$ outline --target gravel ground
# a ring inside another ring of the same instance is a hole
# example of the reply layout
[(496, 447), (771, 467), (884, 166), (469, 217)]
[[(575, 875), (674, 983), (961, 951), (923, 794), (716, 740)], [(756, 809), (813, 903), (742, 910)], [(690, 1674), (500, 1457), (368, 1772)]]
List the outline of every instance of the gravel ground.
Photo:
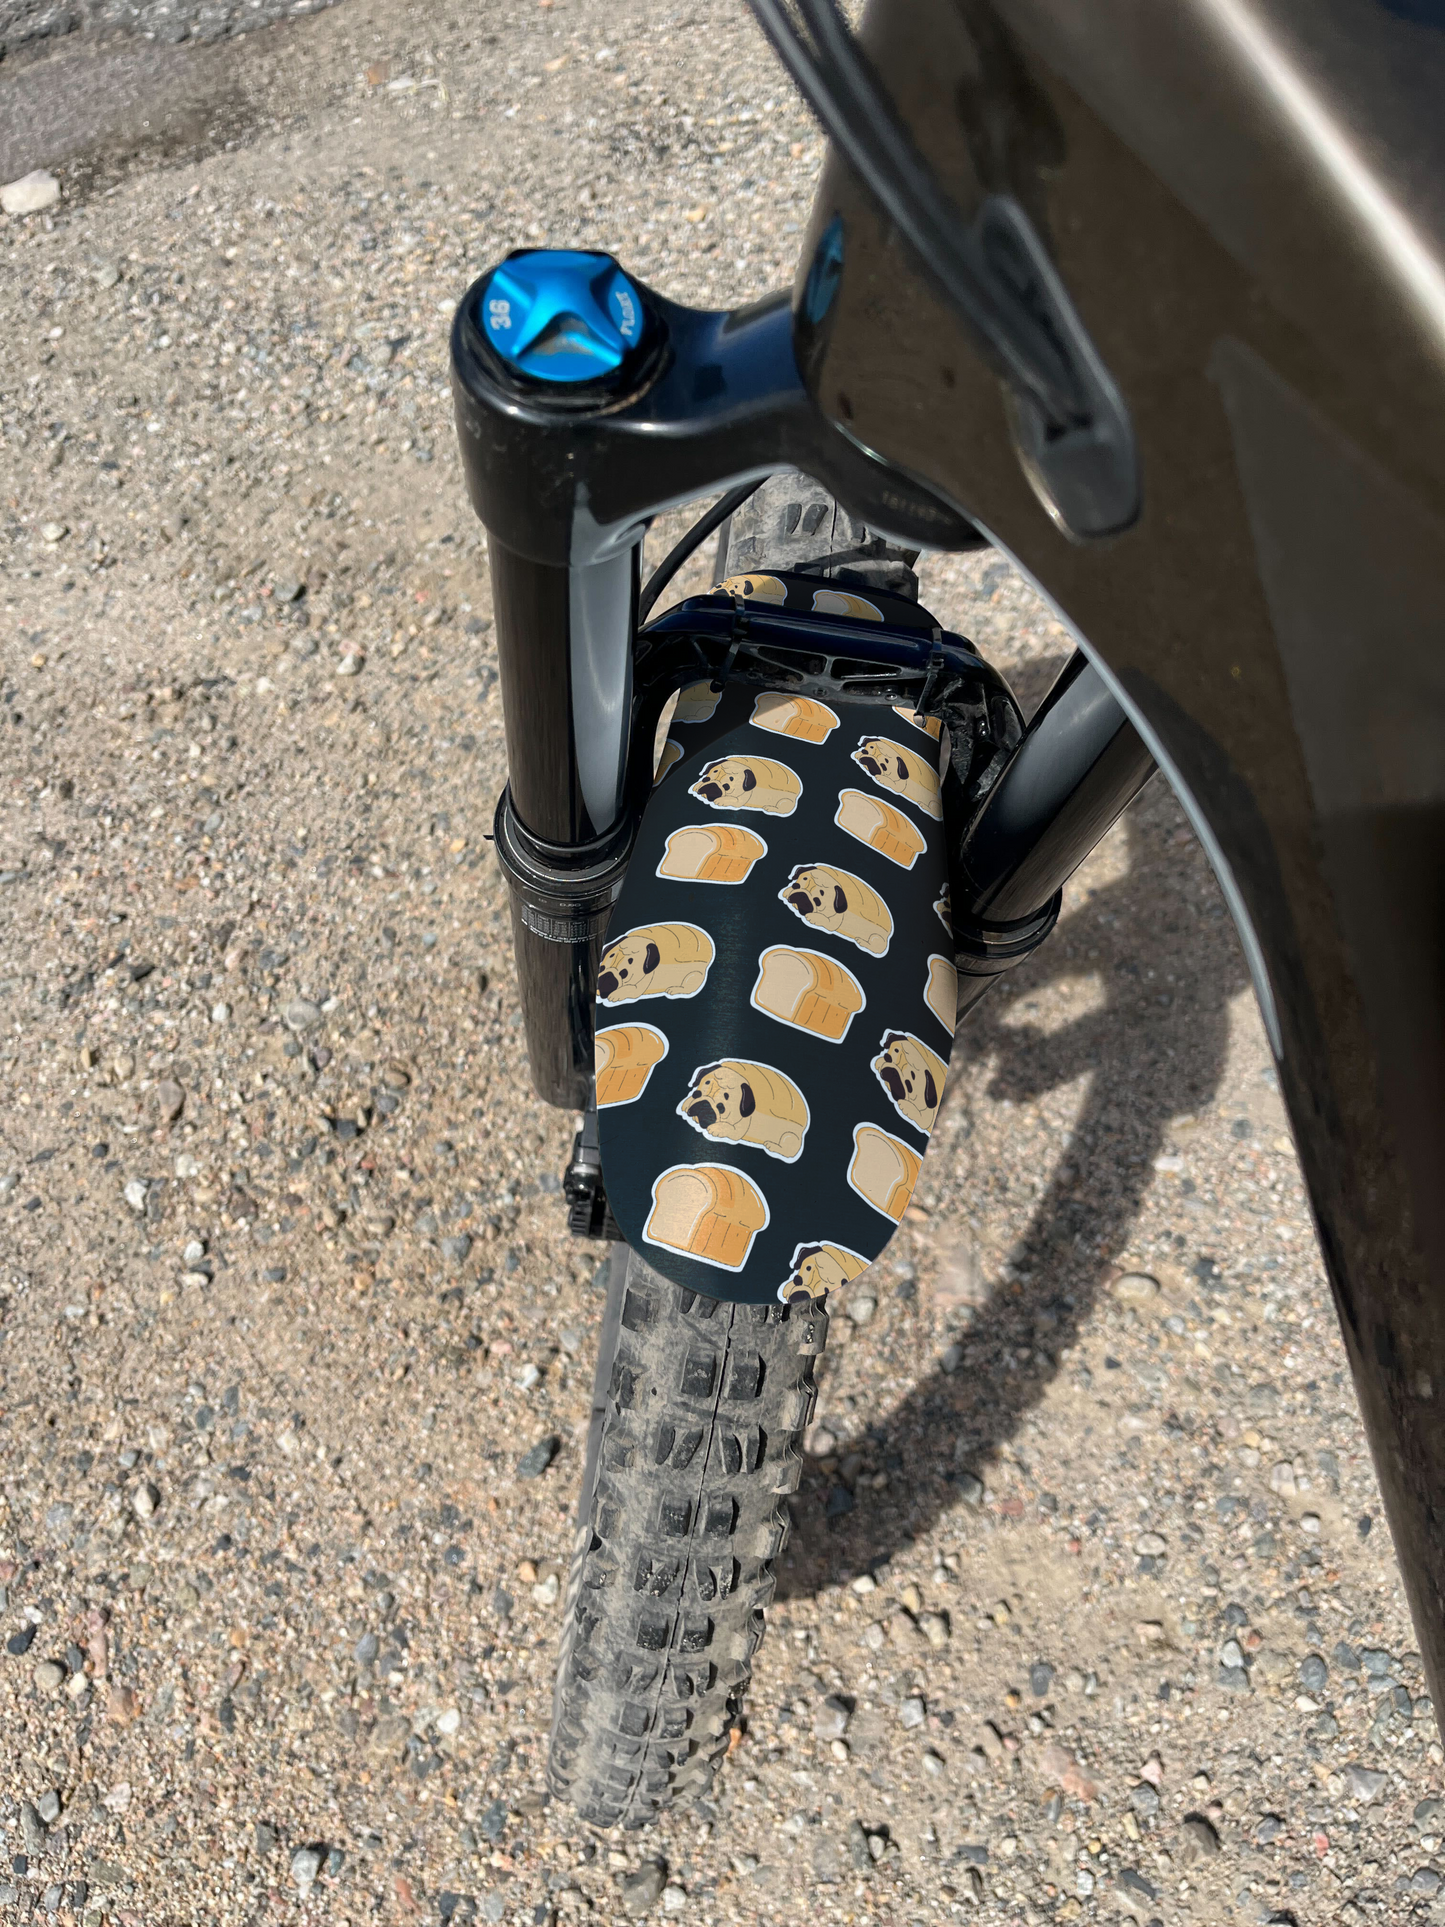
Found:
[[(448, 417), (445, 314), (480, 265), (523, 239), (605, 244), (677, 296), (732, 302), (787, 278), (820, 150), (739, 9), (493, 1), (484, 14), (356, 1), (233, 53), (270, 64), (269, 120), (240, 145), (100, 178), (78, 163), (53, 214), (0, 224), (0, 563), (0, 1088), (0, 1914), (118, 1922), (565, 1920), (633, 1914), (757, 1922), (822, 1921), (1350, 1922), (1441, 1917), (1441, 1757), (1263, 1036), (1216, 887), (1171, 795), (1151, 789), (1071, 885), (1059, 932), (966, 1029), (916, 1204), (891, 1251), (838, 1308), (795, 1526), (746, 1724), (709, 1805), (627, 1839), (589, 1834), (542, 1791), (549, 1691), (599, 1303), (596, 1249), (567, 1242), (557, 1191), (571, 1126), (529, 1096), (501, 882), (484, 840), (504, 770), (485, 557), (462, 496)], [(925, 595), (1038, 699), (1065, 638), (1003, 563), (926, 559)]]
[(173, 45), (192, 40), (204, 43), (245, 34), (291, 16), (311, 14), (335, 0), (58, 0), (0, 0), (0, 60), (24, 51), (47, 50), (49, 44), (73, 35), (128, 36)]

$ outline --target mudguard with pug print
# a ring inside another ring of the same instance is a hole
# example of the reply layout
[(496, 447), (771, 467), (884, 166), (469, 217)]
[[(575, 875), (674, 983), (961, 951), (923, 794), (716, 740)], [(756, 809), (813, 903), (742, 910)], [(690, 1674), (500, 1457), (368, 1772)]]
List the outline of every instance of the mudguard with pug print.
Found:
[(746, 1302), (819, 1295), (847, 1284), (881, 1254), (910, 1200), (941, 1101), (954, 1028), (957, 983), (948, 935), (938, 724), (887, 706), (825, 703), (731, 684), (720, 693), (705, 684), (682, 693), (600, 963), (596, 1008), (597, 1097), (604, 1178), (612, 1211), (627, 1241), (670, 1280), (708, 1296)]

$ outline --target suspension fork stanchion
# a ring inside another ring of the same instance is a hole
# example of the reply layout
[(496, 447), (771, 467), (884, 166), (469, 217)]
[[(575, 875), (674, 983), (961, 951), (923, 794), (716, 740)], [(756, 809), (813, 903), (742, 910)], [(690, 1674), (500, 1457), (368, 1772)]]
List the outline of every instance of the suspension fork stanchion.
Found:
[(1063, 669), (962, 838), (954, 859), (952, 885), (956, 957), (959, 974), (958, 1020), (980, 1000), (996, 977), (1029, 955), (1055, 926), (1063, 885), (1156, 772), (1153, 757), (1084, 653), (1076, 651)]
[(588, 1105), (593, 1055), (593, 988), (606, 925), (624, 876), (632, 831), (622, 808), (631, 710), (631, 657), (638, 568), (636, 547), (585, 569), (531, 561), (492, 538), (489, 545), (509, 775), (494, 821), (496, 850), (509, 884), (520, 995), (534, 1084), (544, 1101), (582, 1111)]

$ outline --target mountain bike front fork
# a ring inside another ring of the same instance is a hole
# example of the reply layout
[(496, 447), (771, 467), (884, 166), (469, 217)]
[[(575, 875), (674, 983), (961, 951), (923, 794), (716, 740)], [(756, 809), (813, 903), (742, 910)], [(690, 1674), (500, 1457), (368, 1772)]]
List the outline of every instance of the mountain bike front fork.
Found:
[[(488, 532), (509, 775), (494, 822), (497, 851), (510, 887), (519, 982), (532, 1078), (545, 1101), (585, 1112), (592, 1090), (595, 989), (603, 941), (652, 784), (654, 732), (668, 698), (683, 686), (742, 677), (762, 687), (858, 693), (945, 721), (956, 748), (943, 792), (961, 1016), (998, 973), (1029, 953), (1053, 925), (1059, 888), (1153, 772), (1149, 754), (1092, 667), (1076, 654), (1026, 730), (1003, 681), (960, 639), (719, 598), (699, 598), (638, 629), (641, 542), (651, 516), (707, 493), (792, 466), (816, 478), (870, 527), (914, 548), (969, 549), (984, 539), (958, 507), (865, 449), (815, 404), (800, 371), (828, 314), (827, 262), (821, 249), (792, 306), (783, 294), (728, 313), (686, 309), (640, 284), (605, 255), (537, 250), (515, 254), (477, 279), (458, 306), (451, 342), (456, 417), (469, 495)], [(576, 1229), (602, 1229), (601, 1211), (573, 1214)]]

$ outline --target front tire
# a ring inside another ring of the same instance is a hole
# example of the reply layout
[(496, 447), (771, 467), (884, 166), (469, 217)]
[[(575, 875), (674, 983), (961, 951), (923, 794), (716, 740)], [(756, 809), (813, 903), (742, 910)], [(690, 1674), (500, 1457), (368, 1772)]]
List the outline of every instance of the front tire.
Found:
[(705, 1797), (737, 1723), (790, 1521), (787, 1500), (800, 1481), (803, 1433), (814, 1403), (814, 1361), (827, 1326), (822, 1309), (731, 1304), (704, 1298), (669, 1283), (622, 1245), (611, 1262), (576, 1546), (568, 1587), (548, 1767), (551, 1790), (596, 1826), (641, 1827), (666, 1806)]

